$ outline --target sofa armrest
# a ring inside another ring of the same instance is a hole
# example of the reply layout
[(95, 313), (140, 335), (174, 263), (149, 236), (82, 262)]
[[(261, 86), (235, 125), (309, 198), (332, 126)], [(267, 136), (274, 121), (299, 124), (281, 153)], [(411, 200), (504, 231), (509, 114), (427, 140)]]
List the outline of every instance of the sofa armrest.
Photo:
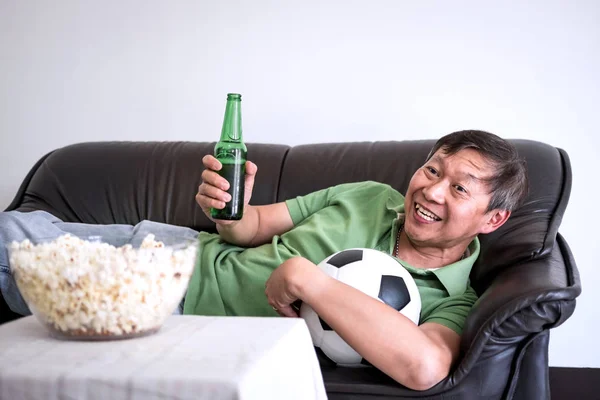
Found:
[[(462, 337), (461, 348), (464, 356), (454, 373), (454, 380), (460, 380), (461, 375), (466, 374), (475, 364), (485, 349), (487, 357), (503, 350), (501, 346), (497, 346), (498, 342), (512, 343), (520, 341), (525, 337), (559, 325), (571, 316), (575, 307), (575, 299), (581, 292), (581, 285), (578, 271), (569, 246), (560, 234), (558, 234), (556, 244), (547, 256), (522, 263), (509, 268), (495, 278), (492, 284), (482, 295), (474, 306), (467, 320)], [(492, 349), (486, 347), (491, 342)]]

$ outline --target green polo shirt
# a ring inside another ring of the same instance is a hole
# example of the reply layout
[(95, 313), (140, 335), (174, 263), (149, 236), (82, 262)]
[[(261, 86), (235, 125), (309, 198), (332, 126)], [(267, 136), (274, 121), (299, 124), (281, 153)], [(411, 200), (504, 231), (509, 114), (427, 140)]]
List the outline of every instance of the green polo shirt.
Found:
[[(254, 248), (245, 248), (226, 243), (216, 234), (200, 233), (199, 238), (201, 249), (196, 267), (190, 282), (184, 304), (184, 314), (270, 316), (276, 315), (267, 302), (264, 293), (264, 285), (273, 270), (284, 261), (295, 256), (302, 256), (316, 264), (335, 252), (349, 248), (372, 248), (391, 254), (404, 209), (404, 197), (388, 185), (370, 181), (340, 185), (288, 200), (286, 203), (295, 227), (281, 236), (275, 236), (271, 242)], [(475, 292), (468, 286), (468, 278), (471, 267), (479, 252), (479, 243), (476, 238), (470, 246), (470, 255), (463, 260), (435, 271), (416, 269), (399, 260), (409, 271), (414, 278), (420, 291), (422, 304), (421, 322), (435, 322), (447, 326), (460, 334), (467, 315), (476, 298)]]

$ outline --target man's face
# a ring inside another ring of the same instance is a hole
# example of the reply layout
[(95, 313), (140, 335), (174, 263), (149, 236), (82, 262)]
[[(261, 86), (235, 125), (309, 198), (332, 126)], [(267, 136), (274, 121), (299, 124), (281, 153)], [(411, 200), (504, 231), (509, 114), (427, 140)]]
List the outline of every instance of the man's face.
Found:
[(478, 233), (488, 233), (498, 228), (493, 224), (495, 211), (486, 212), (491, 196), (483, 179), (490, 177), (495, 172), (489, 162), (476, 151), (472, 149), (464, 149), (453, 155), (446, 155), (440, 149), (412, 176), (406, 196), (405, 210), (406, 212), (404, 230), (411, 242), (416, 245), (446, 249), (450, 249), (456, 246), (467, 246)]

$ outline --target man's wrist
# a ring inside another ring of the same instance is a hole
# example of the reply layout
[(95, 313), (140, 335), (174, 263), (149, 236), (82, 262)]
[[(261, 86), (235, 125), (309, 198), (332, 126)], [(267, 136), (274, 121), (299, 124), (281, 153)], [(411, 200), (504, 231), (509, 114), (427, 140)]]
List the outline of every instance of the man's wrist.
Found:
[(289, 282), (291, 291), (293, 295), (304, 302), (310, 302), (310, 299), (317, 298), (319, 293), (323, 288), (326, 283), (326, 281), (329, 277), (315, 264), (304, 258), (298, 257), (294, 267), (294, 273), (290, 275)]
[(237, 225), (238, 225), (240, 221), (228, 221), (225, 223), (220, 223), (219, 220), (215, 220), (216, 226), (217, 231), (222, 238), (229, 242), (235, 237), (235, 229)]
[(241, 220), (233, 221), (222, 221), (225, 223), (220, 223), (216, 219), (217, 231), (222, 238), (226, 241), (233, 244), (243, 246), (249, 246), (252, 239), (255, 234), (255, 231), (251, 233), (249, 231), (252, 225), (252, 221), (257, 219), (250, 213), (256, 212), (247, 204), (244, 209), (244, 215)]

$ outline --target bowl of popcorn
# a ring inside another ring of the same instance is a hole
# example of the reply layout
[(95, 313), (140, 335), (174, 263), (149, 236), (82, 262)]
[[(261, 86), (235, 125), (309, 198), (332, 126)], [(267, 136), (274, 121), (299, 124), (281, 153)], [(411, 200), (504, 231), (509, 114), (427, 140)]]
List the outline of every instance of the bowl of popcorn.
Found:
[(166, 318), (176, 310), (184, 295), (195, 264), (198, 247), (197, 240), (182, 239), (170, 245), (155, 239), (154, 235), (147, 235), (140, 244), (110, 244), (103, 241), (102, 237), (81, 238), (67, 234), (51, 240), (13, 242), (8, 245), (9, 263), (19, 290), (32, 313), (56, 338), (76, 340), (112, 340), (144, 336), (157, 332)]

